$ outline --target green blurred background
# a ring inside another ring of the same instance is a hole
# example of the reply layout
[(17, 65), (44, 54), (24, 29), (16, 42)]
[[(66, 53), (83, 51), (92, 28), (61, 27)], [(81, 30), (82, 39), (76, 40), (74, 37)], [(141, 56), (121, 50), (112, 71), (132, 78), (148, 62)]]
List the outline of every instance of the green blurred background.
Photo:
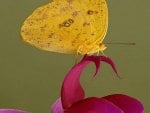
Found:
[[(0, 108), (17, 108), (35, 113), (50, 113), (50, 105), (59, 97), (60, 93), (60, 87), (63, 79), (65, 75), (74, 63), (76, 58), (72, 55), (69, 55), (47, 52), (39, 50), (22, 42), (19, 33), (20, 27), (23, 22), (28, 15), (36, 8), (48, 2), (48, 0), (1, 0), (0, 3)], [(108, 0), (109, 12), (109, 29), (106, 37), (104, 42), (135, 42), (136, 46), (109, 45), (107, 50), (105, 52), (106, 55), (113, 58), (117, 66), (120, 75), (123, 79), (120, 80), (114, 77), (114, 74), (111, 69), (108, 65), (103, 63), (100, 75), (95, 79), (91, 79), (91, 76), (94, 71), (93, 65), (92, 64), (87, 67), (83, 73), (87, 76), (82, 76), (82, 83), (86, 90), (87, 96), (103, 96), (114, 93), (122, 93), (130, 95), (135, 97), (141, 100), (145, 106), (145, 113), (149, 113), (150, 109), (149, 104), (150, 106), (150, 81), (149, 83), (150, 77), (150, 64), (149, 60), (150, 56), (150, 33), (149, 29), (150, 25), (150, 0), (142, 0)]]

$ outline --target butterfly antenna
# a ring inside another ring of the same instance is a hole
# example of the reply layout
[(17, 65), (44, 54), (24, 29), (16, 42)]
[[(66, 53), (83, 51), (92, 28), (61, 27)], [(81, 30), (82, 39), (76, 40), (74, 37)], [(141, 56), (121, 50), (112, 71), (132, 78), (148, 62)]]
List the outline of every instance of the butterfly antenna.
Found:
[(132, 43), (129, 42), (107, 42), (104, 44), (106, 44), (119, 45), (132, 45), (130, 46), (135, 45), (137, 44), (135, 43), (130, 42)]

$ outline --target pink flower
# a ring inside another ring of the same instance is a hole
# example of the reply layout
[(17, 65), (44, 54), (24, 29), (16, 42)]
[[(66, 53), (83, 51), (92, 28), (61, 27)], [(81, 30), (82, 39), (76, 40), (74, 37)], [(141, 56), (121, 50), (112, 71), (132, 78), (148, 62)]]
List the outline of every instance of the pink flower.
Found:
[(136, 99), (126, 95), (120, 94), (115, 94), (99, 98), (97, 97), (93, 97), (85, 98), (85, 94), (83, 89), (80, 83), (80, 77), (82, 72), (86, 65), (92, 62), (94, 63), (96, 67), (96, 71), (94, 75), (95, 77), (100, 67), (100, 63), (103, 62), (110, 64), (116, 74), (117, 74), (117, 72), (115, 66), (113, 62), (110, 58), (103, 56), (88, 56), (86, 55), (79, 63), (74, 66), (73, 67), (66, 76), (63, 82), (61, 90), (61, 96), (52, 106), (52, 113), (143, 113), (144, 109), (143, 105), (137, 100)]

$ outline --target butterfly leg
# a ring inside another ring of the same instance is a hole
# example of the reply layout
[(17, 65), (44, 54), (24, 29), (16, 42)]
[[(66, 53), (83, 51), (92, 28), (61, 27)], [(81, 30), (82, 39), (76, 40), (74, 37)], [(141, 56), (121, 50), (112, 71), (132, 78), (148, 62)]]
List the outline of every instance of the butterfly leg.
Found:
[(105, 55), (103, 51), (101, 51), (102, 55), (106, 57), (108, 56), (106, 55)]
[(79, 54), (77, 51), (77, 54), (75, 56), (75, 66), (78, 62)]
[(96, 55), (99, 56), (100, 55), (100, 51), (98, 51)]
[(77, 55), (76, 53), (77, 56), (81, 54), (82, 50), (82, 47), (80, 45), (77, 50)]

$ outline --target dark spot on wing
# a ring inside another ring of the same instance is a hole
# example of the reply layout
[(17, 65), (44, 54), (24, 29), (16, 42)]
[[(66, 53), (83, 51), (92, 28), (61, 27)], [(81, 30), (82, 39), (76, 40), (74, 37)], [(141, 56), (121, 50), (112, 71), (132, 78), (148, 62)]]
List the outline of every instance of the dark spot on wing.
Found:
[(67, 1), (70, 5), (73, 1), (74, 0), (67, 0)]
[(72, 24), (73, 22), (74, 24), (74, 20), (72, 19), (68, 19), (68, 22)]
[(88, 9), (87, 14), (90, 15), (94, 14), (94, 11), (93, 10), (89, 10)]
[(22, 29), (21, 32), (25, 34), (23, 35), (29, 35), (29, 31), (26, 29)]
[(59, 24), (60, 29), (62, 27), (67, 27), (72, 26), (70, 25), (74, 23), (74, 20), (70, 18), (70, 19), (64, 21), (63, 23)]
[(59, 39), (59, 41), (62, 41), (62, 39)]
[(51, 44), (49, 43), (47, 43), (48, 48)]
[(54, 34), (55, 33), (52, 33), (48, 35), (48, 38), (53, 38)]
[(44, 32), (47, 26), (48, 25), (43, 25), (45, 26), (41, 26), (40, 29), (43, 33)]
[(75, 28), (75, 30), (80, 30), (77, 28)]
[(83, 27), (88, 26), (91, 24), (87, 22), (84, 22), (83, 25)]
[(98, 11), (97, 10), (93, 11), (96, 13), (94, 14), (98, 14)]
[(87, 13), (89, 15), (98, 14), (98, 11), (97, 10), (93, 11), (94, 10), (88, 10)]

